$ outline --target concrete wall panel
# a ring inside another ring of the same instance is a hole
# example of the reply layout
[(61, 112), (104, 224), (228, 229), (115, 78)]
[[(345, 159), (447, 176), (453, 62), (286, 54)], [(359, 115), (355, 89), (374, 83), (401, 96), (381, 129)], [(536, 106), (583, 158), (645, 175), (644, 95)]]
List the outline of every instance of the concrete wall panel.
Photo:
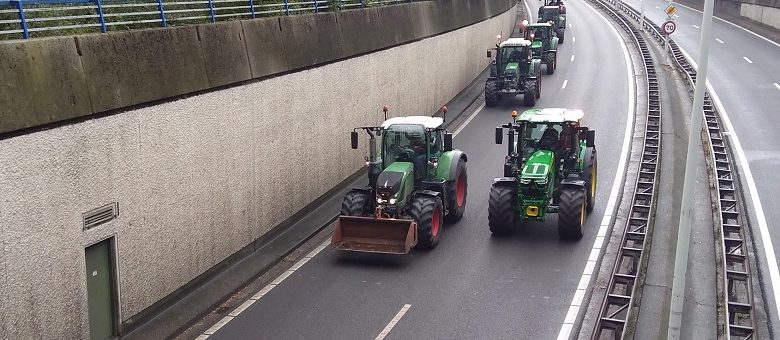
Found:
[(282, 38), (279, 18), (262, 18), (264, 19), (248, 20), (241, 21), (246, 39), (246, 47), (248, 54), (253, 78), (258, 78), (290, 70), (287, 60), (284, 44), (282, 42)]
[(205, 89), (209, 87), (202, 51), (195, 26), (186, 26), (163, 29), (150, 29), (108, 34), (85, 35), (76, 37), (82, 56), (82, 63), (88, 83), (94, 111), (99, 112), (128, 106)]
[(740, 14), (743, 16), (759, 22), (762, 20), (763, 7), (755, 5), (750, 4), (746, 4), (742, 3)]
[(409, 4), (410, 10), (411, 26), (412, 28), (414, 39), (418, 39), (432, 35), (435, 32), (437, 23), (434, 14), (434, 2), (417, 2)]
[[(4, 253), (7, 279), (0, 284), (0, 302), (9, 302), (0, 338), (87, 338), (87, 323), (83, 247), (113, 235), (117, 241), (121, 321), (132, 322), (135, 315), (261, 236), (362, 167), (364, 152), (350, 149), (348, 133), (352, 127), (381, 123), (381, 105), (390, 106), (390, 116), (433, 113), (466, 86), (490, 61), (483, 54), (499, 32), (511, 29), (514, 11), (456, 31), (339, 62), (229, 88), (0, 141), (0, 182), (0, 220), (7, 221), (1, 229)], [(119, 202), (120, 215), (114, 221), (82, 232), (80, 214), (111, 202)], [(315, 167), (318, 171), (299, 171)]]
[(780, 30), (780, 8), (766, 7), (763, 10), (761, 22), (768, 25), (772, 26)]
[(235, 21), (229, 21), (211, 24), (198, 25), (197, 30), (205, 63), (206, 71), (210, 88), (247, 80), (252, 78), (244, 35), (241, 22)]
[(289, 16), (279, 18), (281, 27), (282, 41), (285, 49), (289, 67), (295, 69), (332, 61), (345, 57), (337, 25), (335, 12), (316, 14)]
[[(387, 41), (393, 45), (403, 43), (409, 41), (414, 40), (416, 36), (412, 20), (412, 8), (409, 6), (387, 6), (385, 7), (379, 7), (383, 10), (380, 13), (380, 28), (385, 32)], [(341, 25), (341, 21), (339, 21), (339, 25)], [(344, 41), (343, 36), (341, 41)]]
[(379, 8), (371, 8), (363, 10), (349, 10), (335, 13), (338, 24), (338, 35), (345, 56), (357, 55), (397, 44), (390, 37), (390, 29), (383, 27), (380, 16), (386, 14), (381, 10), (388, 7), (383, 7)]
[(64, 37), (0, 43), (0, 104), (0, 133), (90, 114), (92, 109), (75, 42), (72, 38)]

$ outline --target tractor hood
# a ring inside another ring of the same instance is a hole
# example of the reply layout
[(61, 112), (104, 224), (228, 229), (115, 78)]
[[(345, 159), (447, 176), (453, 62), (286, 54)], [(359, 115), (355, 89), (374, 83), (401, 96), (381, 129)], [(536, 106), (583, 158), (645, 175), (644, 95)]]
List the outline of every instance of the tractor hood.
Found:
[(511, 63), (507, 63), (505, 68), (505, 72), (517, 73), (517, 72), (519, 65), (517, 62), (509, 62)]
[(385, 169), (377, 178), (377, 197), (389, 202), (392, 197), (398, 200), (398, 205), (402, 205), (404, 200), (408, 194), (407, 192), (413, 188), (414, 172), (412, 163), (408, 162), (394, 162)]
[(532, 43), (531, 48), (533, 49), (537, 49), (541, 48), (543, 44), (541, 40), (534, 40)]
[(521, 182), (529, 180), (537, 180), (546, 179), (550, 171), (552, 171), (553, 165), (553, 152), (548, 150), (538, 150), (532, 154), (526, 162), (521, 173)]

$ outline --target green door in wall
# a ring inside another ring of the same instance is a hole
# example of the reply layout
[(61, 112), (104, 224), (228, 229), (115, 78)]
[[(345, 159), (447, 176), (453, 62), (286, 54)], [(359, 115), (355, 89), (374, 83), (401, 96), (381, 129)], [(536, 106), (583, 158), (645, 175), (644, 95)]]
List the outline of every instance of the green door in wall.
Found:
[(109, 239), (88, 247), (85, 251), (88, 296), (88, 307), (90, 331), (90, 338), (93, 340), (102, 340), (110, 338), (114, 336), (113, 289), (110, 251), (111, 249), (110, 243), (111, 239)]

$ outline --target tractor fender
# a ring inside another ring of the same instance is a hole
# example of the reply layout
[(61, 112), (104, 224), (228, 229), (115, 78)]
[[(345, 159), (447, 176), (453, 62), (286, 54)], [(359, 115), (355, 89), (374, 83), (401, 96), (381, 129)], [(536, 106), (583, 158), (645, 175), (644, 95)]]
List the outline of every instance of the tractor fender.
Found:
[(559, 44), (559, 40), (561, 40), (557, 37), (553, 37), (551, 40), (550, 47), (550, 51), (556, 51)]
[(582, 180), (580, 176), (576, 174), (569, 174), (567, 178), (563, 179), (561, 182), (561, 186), (564, 187), (575, 187), (585, 189), (586, 181)]
[(415, 198), (420, 196), (424, 196), (436, 198), (439, 198), (443, 200), (442, 193), (436, 191), (430, 190), (419, 190), (415, 192), (414, 191), (413, 197)]
[(451, 150), (453, 151), (444, 152), (439, 158), (435, 178), (446, 181), (456, 180), (455, 179), (458, 161), (462, 159), (467, 162), (467, 155), (460, 150)]
[(533, 59), (530, 66), (529, 71), (529, 78), (534, 79), (540, 71), (537, 71), (541, 69), (541, 60), (539, 59)]

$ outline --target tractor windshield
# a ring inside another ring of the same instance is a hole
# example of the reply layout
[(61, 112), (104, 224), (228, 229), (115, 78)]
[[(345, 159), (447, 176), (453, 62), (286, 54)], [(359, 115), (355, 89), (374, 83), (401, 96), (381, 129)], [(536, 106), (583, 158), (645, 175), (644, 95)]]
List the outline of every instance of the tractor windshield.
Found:
[(547, 27), (540, 26), (536, 26), (538, 27), (529, 27), (527, 32), (528, 36), (528, 40), (538, 40), (547, 41), (549, 38), (549, 29), (547, 29)]
[(409, 124), (395, 124), (388, 127), (383, 133), (383, 160), (386, 167), (397, 161), (413, 162), (415, 166), (415, 171), (420, 172), (424, 171), (427, 151), (425, 129), (423, 125)]
[[(522, 158), (528, 158), (534, 152), (542, 147), (549, 149), (552, 145), (549, 143), (556, 144), (558, 141), (557, 136), (559, 136), (561, 131), (561, 127), (557, 125), (526, 123), (521, 133), (522, 135), (522, 140), (526, 141), (522, 146)], [(554, 140), (546, 140), (552, 135), (556, 136)], [(549, 131), (546, 135), (545, 132), (548, 128), (555, 131)], [(530, 143), (527, 141), (533, 141)]]
[(559, 14), (559, 9), (557, 8), (543, 8), (540, 12), (540, 22), (546, 22), (551, 21), (556, 22)]

